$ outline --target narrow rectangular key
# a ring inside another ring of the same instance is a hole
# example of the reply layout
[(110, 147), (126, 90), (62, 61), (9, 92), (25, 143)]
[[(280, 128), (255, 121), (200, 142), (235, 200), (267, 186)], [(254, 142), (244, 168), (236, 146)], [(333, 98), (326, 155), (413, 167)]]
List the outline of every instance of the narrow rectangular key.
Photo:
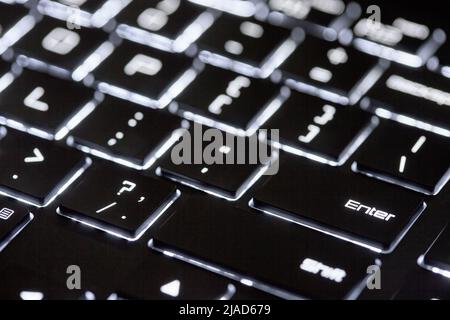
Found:
[(445, 135), (450, 137), (450, 92), (448, 88), (450, 84), (450, 79), (438, 74), (424, 69), (420, 70), (415, 70), (406, 68), (399, 66), (393, 66), (388, 71), (367, 94), (369, 98), (362, 101), (362, 106), (374, 112), (378, 115), (385, 118), (391, 118), (395, 120), (409, 124)]
[(74, 29), (78, 29), (82, 27), (87, 27), (94, 26), (98, 28), (103, 27), (112, 18), (124, 8), (132, 0), (40, 0), (38, 7), (39, 11), (47, 15), (66, 21)]
[[(66, 135), (71, 128), (73, 122), (79, 121), (83, 114), (94, 106), (94, 91), (76, 83), (65, 80), (55, 78), (32, 70), (24, 69), (21, 75), (17, 78), (5, 89), (0, 94), (0, 116), (6, 119), (3, 124), (14, 126), (19, 123), (28, 129), (32, 128), (38, 134), (47, 138), (60, 140)], [(63, 96), (59, 91), (63, 85), (65, 93)]]
[(56, 213), (71, 219), (121, 238), (131, 241), (138, 240), (145, 232), (173, 203), (179, 197), (180, 193), (173, 184), (141, 175), (136, 172), (120, 167), (116, 167), (105, 163), (95, 163), (77, 183), (62, 198)]
[(378, 122), (376, 118), (365, 112), (356, 108), (340, 106), (306, 94), (293, 92), (283, 106), (263, 127), (273, 129), (279, 129), (279, 142), (281, 149), (295, 154), (302, 155), (314, 160), (336, 166), (344, 164), (347, 160), (372, 131)]
[(280, 87), (267, 80), (250, 78), (231, 71), (222, 69), (209, 65), (205, 65), (203, 70), (197, 77), (176, 99), (176, 103), (172, 107), (184, 118), (208, 125), (212, 125), (226, 131), (242, 135), (251, 135), (281, 106), (283, 99)]
[(354, 170), (375, 177), (384, 181), (396, 184), (426, 194), (436, 195), (450, 179), (450, 139), (418, 129), (384, 120), (381, 124), (358, 151), (353, 167)]
[(69, 184), (79, 177), (91, 161), (78, 152), (53, 144), (48, 141), (10, 129), (8, 129), (8, 133), (0, 141), (0, 162), (2, 169), (0, 172), (0, 193), (4, 194), (29, 204), (40, 207), (48, 206), (57, 196), (67, 188)]
[(447, 225), (428, 249), (425, 254), (418, 258), (419, 264), (426, 269), (445, 276), (450, 278), (450, 229)]
[(147, 108), (116, 98), (107, 96), (86, 119), (72, 131), (68, 141), (83, 150), (110, 160), (138, 169), (147, 169), (153, 164), (158, 155), (169, 149), (179, 136), (175, 131), (180, 128), (181, 120), (170, 114)]
[(29, 212), (29, 210), (24, 207), (17, 202), (9, 200), (2, 198), (0, 201), (0, 252), (8, 245), (33, 218), (33, 214)]
[[(445, 40), (445, 34), (441, 29), (437, 29), (427, 21), (427, 15), (423, 10), (423, 4), (419, 3), (415, 4), (411, 2), (393, 1), (375, 1), (364, 1), (362, 8), (363, 13), (358, 21), (354, 25), (352, 30), (355, 37), (354, 43), (357, 48), (369, 54), (399, 63), (413, 67), (419, 67), (424, 64), (427, 60)], [(405, 6), (409, 6), (409, 10), (405, 10)], [(436, 21), (430, 21), (434, 24)]]
[[(108, 34), (98, 29), (84, 27), (80, 29), (70, 29), (66, 22), (57, 20), (49, 17), (44, 17), (27, 35), (22, 38), (15, 44), (14, 48), (17, 53), (36, 60), (42, 63), (35, 64), (37, 68), (45, 69), (51, 67), (57, 67), (59, 72), (65, 76), (71, 76), (78, 81), (83, 79), (91, 69), (92, 63), (84, 64), (84, 62), (92, 60), (91, 56), (103, 45), (106, 46)], [(99, 53), (94, 56), (98, 59)], [(106, 47), (101, 51), (107, 51)]]
[[(203, 158), (201, 162), (196, 160), (196, 154), (197, 150), (193, 150), (193, 155), (189, 156), (184, 155), (187, 150), (179, 150), (189, 143), (196, 143), (205, 136), (211, 129), (207, 127), (196, 128), (197, 123), (189, 130), (185, 130), (179, 142), (175, 144), (171, 151), (166, 154), (156, 172), (161, 175), (175, 181), (228, 200), (234, 201), (240, 198), (258, 179), (262, 175), (268, 172), (271, 162), (271, 158), (269, 147), (262, 143), (258, 143), (256, 138), (252, 141), (255, 142), (253, 152), (257, 155), (262, 155), (265, 151), (266, 158), (262, 159), (254, 159), (257, 161), (250, 161), (250, 153), (243, 161), (239, 161), (240, 153), (246, 150), (251, 150), (250, 146), (251, 142), (249, 138), (235, 136), (216, 130), (216, 134), (222, 138), (221, 145), (217, 144), (215, 149), (209, 154), (215, 154), (214, 163), (209, 163)], [(203, 150), (200, 150), (201, 155), (208, 153), (205, 146)], [(243, 145), (246, 146), (244, 150), (238, 148)]]
[[(383, 67), (378, 63), (378, 59), (372, 56), (367, 55), (351, 47), (345, 47), (336, 42), (332, 42), (309, 36), (299, 45), (292, 55), (281, 64), (280, 69), (290, 85), (303, 91), (307, 91), (333, 100), (342, 104), (355, 104), (368, 89), (368, 83), (373, 83), (380, 77), (383, 71)], [(326, 93), (321, 91), (326, 90)]]
[[(338, 0), (313, 1), (301, 0), (291, 1), (293, 0), (268, 0), (268, 6), (271, 11), (268, 16), (269, 20), (279, 21), (285, 26), (290, 27), (301, 26), (306, 28), (308, 32), (313, 33), (319, 36), (336, 37), (338, 32), (349, 26), (355, 20), (360, 16), (361, 8), (354, 2)], [(280, 14), (282, 15), (280, 19)]]
[(317, 232), (296, 226), (287, 222), (277, 221), (268, 216), (235, 208), (220, 200), (202, 197), (189, 197), (183, 204), (155, 234), (148, 244), (151, 248), (161, 251), (168, 255), (199, 266), (283, 298), (295, 299), (300, 298), (355, 298), (361, 290), (367, 275), (366, 270), (369, 265), (375, 264), (375, 257), (372, 253), (342, 241), (333, 239)]
[(352, 173), (344, 169), (321, 165), (307, 159), (283, 153), (280, 157), (280, 165), (278, 174), (271, 177), (255, 194), (254, 198), (250, 202), (251, 206), (273, 216), (312, 228), (378, 252), (391, 253), (418, 217), (426, 209), (426, 204), (415, 194), (407, 190)]
[[(213, 23), (214, 17), (212, 13), (207, 13), (205, 8), (186, 1), (173, 0), (169, 1), (163, 0), (152, 0), (150, 1), (132, 2), (116, 18), (119, 24), (117, 32), (122, 37), (144, 44), (150, 44), (155, 47), (160, 47), (178, 52), (182, 51), (186, 48), (201, 35), (204, 30)], [(194, 31), (195, 29), (195, 36), (193, 36)]]
[(200, 57), (208, 62), (213, 64), (233, 68), (236, 72), (241, 72), (247, 75), (264, 78), (270, 75), (275, 67), (280, 63), (295, 49), (296, 43), (290, 36), (290, 30), (251, 19), (243, 19), (230, 15), (223, 15), (218, 18), (211, 28), (206, 31), (198, 41), (198, 45), (202, 50)]
[(195, 72), (191, 70), (192, 60), (184, 55), (166, 52), (125, 40), (109, 57), (106, 58), (94, 72), (94, 76), (99, 83), (100, 90), (119, 97), (153, 107), (163, 108), (194, 78)]

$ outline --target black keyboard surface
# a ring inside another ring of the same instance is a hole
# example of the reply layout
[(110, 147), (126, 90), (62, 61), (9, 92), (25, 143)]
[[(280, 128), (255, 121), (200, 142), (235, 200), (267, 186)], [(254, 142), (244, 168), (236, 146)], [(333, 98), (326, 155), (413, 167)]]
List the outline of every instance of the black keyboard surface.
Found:
[[(450, 90), (450, 26), (445, 5), (440, 1), (402, 6), (401, 1), (293, 0), (56, 0), (0, 1), (0, 299), (40, 300), (45, 299), (205, 299), (209, 300), (334, 299), (450, 299)], [(70, 275), (81, 273), (80, 283), (67, 281)], [(377, 273), (381, 282), (374, 285), (371, 270)]]

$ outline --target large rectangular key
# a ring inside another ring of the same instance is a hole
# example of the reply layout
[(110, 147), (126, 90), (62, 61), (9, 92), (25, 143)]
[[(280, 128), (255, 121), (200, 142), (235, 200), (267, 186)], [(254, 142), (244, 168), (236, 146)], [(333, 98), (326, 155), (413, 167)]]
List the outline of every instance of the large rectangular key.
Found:
[(320, 233), (277, 220), (269, 216), (246, 211), (232, 207), (227, 202), (201, 197), (185, 198), (185, 201), (155, 234), (153, 239), (148, 243), (150, 247), (169, 255), (226, 276), (243, 283), (285, 298), (355, 298), (364, 286), (368, 265), (375, 265), (375, 256), (368, 251), (339, 240), (335, 240)]
[(282, 153), (278, 175), (274, 176), (257, 191), (254, 198), (250, 201), (250, 205), (271, 215), (300, 224), (357, 244), (377, 252), (389, 253), (393, 250), (427, 205), (413, 193), (399, 187), (354, 174), (345, 169), (322, 166), (310, 160)]

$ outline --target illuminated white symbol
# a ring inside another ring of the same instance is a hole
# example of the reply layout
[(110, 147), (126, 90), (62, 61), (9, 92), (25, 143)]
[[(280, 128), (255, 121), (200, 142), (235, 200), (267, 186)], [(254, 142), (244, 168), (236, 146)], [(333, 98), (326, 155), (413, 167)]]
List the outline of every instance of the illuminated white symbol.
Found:
[(81, 28), (82, 19), (81, 10), (80, 10), (78, 5), (71, 5), (71, 11), (66, 20), (66, 25), (67, 29), (72, 30), (76, 30), (74, 29), (80, 30)]
[(401, 173), (403, 173), (405, 168), (407, 158), (405, 157), (407, 156), (401, 156), (400, 160), (399, 171)]
[(225, 93), (229, 96), (233, 98), (239, 98), (241, 94), (241, 89), (249, 87), (251, 83), (250, 79), (246, 77), (242, 76), (238, 76), (237, 78), (230, 82)]
[(36, 87), (24, 100), (24, 105), (30, 108), (43, 112), (45, 112), (49, 110), (49, 108), (48, 104), (44, 102), (39, 100), (45, 94), (45, 90), (41, 87)]
[(42, 292), (32, 291), (21, 291), (19, 295), (22, 300), (41, 300), (44, 298), (44, 294)]
[[(262, 37), (264, 33), (264, 30), (262, 26), (252, 22), (246, 21), (240, 24), (240, 32), (245, 36), (257, 39)], [(227, 40), (224, 45), (225, 50), (229, 53), (235, 55), (241, 55), (244, 49), (243, 45), (239, 42), (234, 40)]]
[(223, 295), (218, 299), (221, 300), (229, 300), (235, 295), (236, 291), (236, 287), (232, 284), (228, 284), (227, 286), (227, 290), (224, 295)]
[(247, 88), (252, 84), (249, 78), (242, 76), (238, 76), (227, 85), (226, 94), (222, 94), (217, 97), (208, 107), (208, 111), (212, 113), (217, 115), (221, 114), (223, 110), (222, 110), (225, 105), (231, 105), (233, 101), (233, 98), (240, 98), (242, 89)]
[(180, 286), (181, 284), (179, 280), (175, 280), (173, 281), (168, 283), (160, 287), (160, 291), (165, 294), (167, 295), (175, 298), (178, 297), (180, 290)]
[(341, 283), (346, 276), (346, 272), (339, 268), (334, 268), (330, 267), (310, 258), (305, 258), (300, 266), (300, 269), (313, 274), (320, 274), (320, 276), (326, 279), (339, 283)]
[(109, 209), (113, 207), (118, 203), (114, 202), (96, 211), (96, 213), (100, 213)]
[(141, 198), (140, 196), (140, 200), (139, 198), (138, 203), (140, 203), (144, 201), (145, 199), (146, 198), (142, 196)]
[(301, 142), (306, 143), (310, 143), (320, 132), (320, 128), (314, 125), (308, 125), (308, 131), (307, 135), (303, 135), (298, 138)]
[(339, 0), (310, 0), (306, 1), (296, 0), (269, 0), (270, 7), (274, 10), (280, 11), (284, 13), (289, 16), (302, 20), (306, 18), (313, 8), (314, 9), (334, 16), (340, 15), (345, 11), (346, 5), (343, 1)]
[(249, 37), (256, 38), (260, 38), (264, 35), (264, 30), (262, 26), (252, 22), (246, 21), (242, 23), (241, 22), (240, 29), (241, 33)]
[(117, 194), (119, 196), (124, 192), (131, 192), (136, 186), (136, 184), (127, 180), (124, 180), (122, 183), (123, 187), (121, 188)]
[(209, 105), (208, 110), (210, 112), (218, 115), (222, 113), (222, 110), (223, 106), (228, 105), (230, 105), (232, 102), (232, 98), (229, 97), (229, 96), (222, 94), (221, 94)]
[(239, 42), (232, 40), (228, 40), (227, 42), (226, 40), (224, 47), (227, 52), (234, 55), (241, 55), (244, 49), (243, 45)]
[(159, 60), (142, 54), (138, 54), (133, 57), (131, 61), (125, 66), (124, 71), (128, 76), (132, 76), (137, 73), (141, 73), (149, 76), (153, 76), (157, 74), (161, 70), (162, 66), (162, 62)]
[(62, 55), (66, 55), (72, 51), (80, 42), (80, 36), (75, 32), (59, 27), (57, 27), (50, 32), (42, 41), (42, 45), (46, 50)]
[(421, 136), (416, 142), (410, 151), (414, 154), (418, 152), (424, 144), (426, 142), (426, 138), (425, 136)]
[(333, 75), (332, 72), (326, 69), (319, 67), (313, 67), (310, 72), (309, 75), (311, 79), (324, 83), (328, 83), (331, 79)]
[[(133, 128), (137, 126), (138, 122), (143, 120), (144, 118), (144, 114), (141, 112), (136, 112), (134, 115), (134, 117), (128, 120), (128, 126), (131, 128)], [(109, 146), (113, 146), (117, 144), (118, 140), (121, 140), (125, 138), (125, 134), (121, 131), (117, 131), (114, 135), (114, 137), (109, 139), (107, 143)]]
[(126, 220), (128, 218), (125, 216), (121, 216), (122, 221), (123, 220)]
[(202, 168), (201, 172), (202, 174), (206, 174), (209, 170), (209, 169), (205, 167), (203, 168)]
[(308, 125), (308, 133), (305, 135), (299, 136), (298, 140), (304, 143), (310, 143), (317, 137), (321, 130), (319, 126), (316, 125), (318, 125), (323, 126), (334, 119), (334, 114), (335, 116), (336, 111), (335, 107), (328, 105), (324, 105), (322, 109), (323, 109), (324, 113), (323, 115), (314, 117), (314, 120), (315, 124), (312, 124)]
[(180, 0), (164, 0), (159, 2), (155, 8), (149, 8), (143, 11), (138, 17), (137, 22), (139, 26), (145, 29), (152, 31), (158, 31), (167, 24), (170, 15), (175, 12), (178, 8), (180, 4)]
[(219, 148), (219, 152), (223, 153), (224, 154), (228, 154), (231, 150), (231, 148), (227, 146), (222, 146)]
[(145, 10), (139, 15), (139, 16), (137, 20), (138, 25), (143, 28), (146, 29), (153, 31), (157, 31), (167, 24), (168, 20), (168, 16), (164, 11), (157, 9), (153, 8), (149, 8)]
[(340, 47), (338, 48), (332, 49), (328, 51), (327, 56), (330, 62), (334, 65), (345, 64), (348, 60), (348, 56), (344, 48)]
[(323, 108), (324, 113), (321, 117), (317, 116), (314, 118), (314, 122), (319, 125), (326, 125), (326, 124), (334, 119), (334, 117), (336, 110), (333, 106), (328, 105), (324, 105)]
[[(426, 141), (426, 137), (425, 136), (421, 136), (415, 143), (411, 149), (411, 153), (415, 154), (419, 151)], [(404, 173), (405, 168), (406, 164), (407, 158), (406, 156), (402, 155), (400, 159), (399, 170), (400, 173)]]
[(3, 220), (7, 220), (14, 214), (14, 210), (12, 210), (8, 208), (2, 208), (0, 211), (0, 219)]
[(32, 163), (43, 162), (45, 159), (41, 152), (38, 148), (34, 148), (33, 150), (34, 156), (30, 157), (26, 157), (24, 160), (25, 163)]
[(16, 180), (20, 177), (16, 174), (12, 175), (13, 180)]

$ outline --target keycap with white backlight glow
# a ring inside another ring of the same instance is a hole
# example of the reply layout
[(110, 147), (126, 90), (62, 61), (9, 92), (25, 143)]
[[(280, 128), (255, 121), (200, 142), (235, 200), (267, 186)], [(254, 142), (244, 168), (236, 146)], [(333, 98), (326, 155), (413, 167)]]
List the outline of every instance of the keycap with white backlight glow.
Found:
[(95, 69), (94, 75), (99, 85), (100, 90), (119, 97), (153, 107), (164, 107), (187, 85), (195, 78), (195, 72), (191, 70), (192, 60), (184, 55), (166, 52), (128, 41), (124, 40), (120, 46)]
[(90, 161), (79, 152), (68, 148), (59, 146), (50, 142), (12, 129), (8, 129), (7, 135), (0, 140), (0, 163), (2, 163), (2, 169), (0, 172), (0, 193), (38, 207), (43, 207), (48, 205), (74, 181), (78, 178), (89, 165)]
[(180, 193), (173, 184), (142, 175), (137, 172), (108, 164), (94, 163), (82, 178), (70, 188), (70, 192), (66, 193), (60, 201), (61, 205), (57, 209), (58, 214), (122, 238), (132, 241), (139, 239), (143, 234), (179, 197)]
[[(448, 181), (450, 177), (450, 139), (428, 132), (389, 121), (383, 121), (358, 151), (353, 168), (356, 171), (420, 192), (433, 195), (437, 194)], [(435, 156), (438, 152), (441, 156)]]
[[(46, 138), (59, 140), (63, 138), (75, 124), (82, 120), (86, 113), (94, 107), (94, 91), (90, 89), (73, 82), (55, 78), (45, 74), (30, 70), (24, 69), (21, 75), (12, 82), (13, 83), (0, 93), (0, 116), (4, 117), (5, 124), (15, 127), (18, 123), (26, 127), (26, 129), (34, 128), (35, 133)], [(59, 87), (64, 86), (65, 94), (63, 95), (59, 94)]]
[(39, 61), (38, 65), (33, 59), (30, 63), (44, 69), (48, 66), (60, 68), (58, 72), (65, 76), (72, 76), (77, 80), (81, 80), (89, 72), (92, 67), (90, 63), (84, 64), (88, 58), (98, 50), (100, 57), (104, 51), (111, 50), (111, 45), (107, 45), (108, 34), (98, 29), (84, 27), (80, 29), (70, 30), (65, 22), (48, 17), (44, 17), (30, 32), (15, 44), (14, 49), (19, 54)]
[(81, 149), (111, 160), (139, 169), (147, 168), (166, 150), (178, 139), (176, 131), (181, 125), (180, 119), (172, 115), (146, 108), (112, 97), (107, 96), (86, 119), (74, 129), (70, 136), (69, 141)]

